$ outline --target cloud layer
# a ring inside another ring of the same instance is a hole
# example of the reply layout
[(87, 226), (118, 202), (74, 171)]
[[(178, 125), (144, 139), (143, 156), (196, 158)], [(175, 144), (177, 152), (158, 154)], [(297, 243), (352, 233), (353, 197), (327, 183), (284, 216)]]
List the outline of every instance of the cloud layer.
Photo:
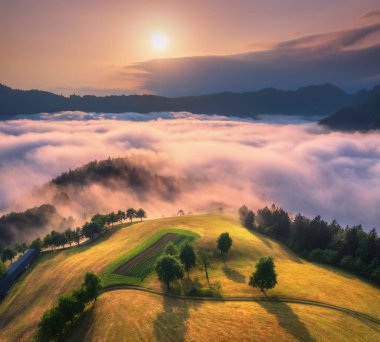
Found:
[(79, 113), (62, 113), (44, 121), (41, 115), (34, 118), (0, 122), (0, 207), (6, 210), (24, 208), (40, 204), (45, 199), (28, 195), (33, 187), (41, 185), (62, 172), (82, 165), (93, 159), (103, 159), (128, 156), (159, 174), (168, 175), (189, 180), (188, 189), (167, 202), (153, 193), (144, 199), (122, 188), (117, 191), (97, 186), (89, 187), (82, 191), (75, 206), (61, 209), (65, 215), (83, 216), (83, 211), (97, 210), (102, 211), (115, 210), (131, 205), (146, 208), (150, 217), (173, 215), (180, 209), (200, 213), (220, 207), (234, 211), (243, 203), (255, 208), (274, 202), (294, 214), (300, 212), (309, 216), (320, 214), (328, 220), (336, 219), (343, 224), (364, 224), (366, 228), (372, 228), (380, 223), (380, 133), (339, 133), (327, 131), (313, 123), (299, 123), (279, 124), (275, 123), (242, 121), (220, 117), (204, 117), (181, 113), (152, 114), (149, 121), (136, 121), (140, 116), (128, 113), (116, 120), (110, 115), (103, 115), (97, 121), (91, 114)]

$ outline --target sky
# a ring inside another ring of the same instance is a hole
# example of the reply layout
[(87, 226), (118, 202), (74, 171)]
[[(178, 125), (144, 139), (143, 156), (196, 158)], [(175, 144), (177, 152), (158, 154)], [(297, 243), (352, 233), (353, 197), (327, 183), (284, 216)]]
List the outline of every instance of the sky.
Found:
[[(265, 66), (265, 73), (259, 77), (256, 83), (247, 82), (242, 75), (256, 76), (257, 59), (265, 58), (265, 62), (273, 61), (273, 52), (278, 59), (284, 56), (278, 52), (290, 47), (280, 42), (297, 41), (305, 36), (308, 43), (322, 45), (338, 32), (355, 31), (364, 27), (372, 27), (380, 22), (380, 5), (378, 0), (274, 0), (256, 1), (252, 0), (184, 1), (165, 0), (161, 1), (83, 0), (0, 0), (0, 82), (12, 87), (24, 89), (37, 88), (64, 94), (76, 93), (107, 94), (156, 93), (170, 96), (203, 93), (224, 90), (240, 91), (257, 89), (271, 85), (286, 88), (294, 88), (305, 84), (305, 78), (296, 77), (288, 82), (277, 82), (273, 75), (273, 64)], [(311, 75), (312, 82), (334, 82), (348, 90), (375, 85), (379, 80), (380, 71), (377, 65), (344, 78), (340, 71), (330, 77), (318, 78)], [(347, 52), (347, 47), (356, 49), (369, 46), (380, 43), (376, 28), (350, 45), (335, 47), (339, 53)], [(352, 61), (346, 68), (369, 61), (373, 64), (379, 54), (377, 50), (364, 53), (358, 57), (344, 54), (338, 58)], [(167, 49), (155, 48), (151, 41), (153, 34), (162, 33), (168, 41)], [(326, 63), (334, 64), (324, 50), (320, 50), (312, 55), (323, 58), (320, 69), (325, 69)], [(221, 65), (224, 77), (218, 80), (220, 69), (204, 73), (220, 61), (215, 56), (223, 57), (227, 62)], [(296, 61), (305, 60), (304, 54), (298, 55)], [(256, 53), (269, 50), (269, 56)], [(239, 55), (249, 53), (242, 62)], [(317, 40), (308, 36), (322, 34)], [(294, 72), (285, 69), (283, 76)], [(291, 49), (302, 50), (293, 43)], [(307, 44), (301, 47), (307, 50), (311, 47)], [(212, 80), (203, 86), (205, 78)], [(184, 75), (179, 82), (178, 75)]]

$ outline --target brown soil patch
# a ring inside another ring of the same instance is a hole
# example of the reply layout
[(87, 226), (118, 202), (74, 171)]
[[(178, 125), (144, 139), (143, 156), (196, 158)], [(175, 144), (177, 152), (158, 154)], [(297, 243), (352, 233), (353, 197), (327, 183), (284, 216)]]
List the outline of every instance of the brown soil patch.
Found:
[(133, 257), (124, 264), (115, 270), (114, 274), (124, 275), (133, 267), (148, 257), (153, 254), (160, 248), (167, 243), (175, 238), (179, 234), (172, 233), (168, 233), (163, 236), (158, 240), (143, 251), (135, 256)]

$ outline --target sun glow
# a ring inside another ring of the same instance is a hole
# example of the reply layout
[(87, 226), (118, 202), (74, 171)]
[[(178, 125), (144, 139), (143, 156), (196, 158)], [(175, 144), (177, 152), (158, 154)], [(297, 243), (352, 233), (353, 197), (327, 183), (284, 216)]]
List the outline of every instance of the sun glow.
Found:
[(166, 34), (159, 32), (157, 32), (153, 34), (151, 38), (151, 44), (154, 49), (159, 51), (163, 51), (166, 50), (169, 44), (169, 40)]

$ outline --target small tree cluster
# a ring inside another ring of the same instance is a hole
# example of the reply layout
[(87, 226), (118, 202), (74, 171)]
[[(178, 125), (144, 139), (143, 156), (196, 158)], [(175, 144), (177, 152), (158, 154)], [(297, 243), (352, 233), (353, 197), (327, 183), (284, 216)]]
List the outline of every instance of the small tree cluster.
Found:
[(83, 312), (86, 304), (92, 300), (96, 300), (102, 288), (100, 278), (95, 274), (89, 271), (85, 276), (84, 282), (81, 287), (73, 291), (71, 295), (64, 295), (59, 298), (58, 305), (46, 311), (38, 324), (38, 331), (36, 337), (37, 341), (47, 341), (59, 339), (66, 332), (68, 328)]
[(189, 280), (190, 278), (189, 272), (192, 267), (196, 265), (196, 254), (193, 245), (189, 243), (185, 243), (180, 246), (180, 250), (173, 242), (169, 242), (165, 248), (163, 254), (157, 261), (155, 267), (156, 272), (161, 282), (165, 284), (168, 289), (170, 289), (170, 284), (175, 281), (183, 278), (185, 269)]

